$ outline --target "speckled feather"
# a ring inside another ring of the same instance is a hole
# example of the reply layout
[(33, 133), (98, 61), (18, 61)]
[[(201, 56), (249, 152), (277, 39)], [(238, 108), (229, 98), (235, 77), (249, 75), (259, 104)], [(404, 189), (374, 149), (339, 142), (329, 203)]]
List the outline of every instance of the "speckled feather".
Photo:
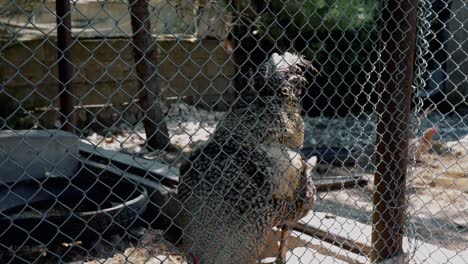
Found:
[(293, 54), (287, 53), (282, 56), (275, 54), (251, 77), (251, 83), (239, 101), (218, 125), (216, 131), (205, 145), (193, 152), (189, 160), (181, 166), (181, 181), (178, 191), (183, 208), (180, 217), (180, 222), (184, 230), (183, 248), (186, 253), (191, 252), (202, 264), (221, 263), (254, 263), (258, 262), (264, 236), (271, 227), (280, 225), (286, 222), (293, 222), (304, 216), (312, 207), (314, 194), (312, 182), (307, 174), (308, 169), (303, 156), (297, 152), (304, 142), (304, 124), (300, 112), (299, 96), (301, 87), (305, 81), (302, 68), (312, 66), (309, 62)]

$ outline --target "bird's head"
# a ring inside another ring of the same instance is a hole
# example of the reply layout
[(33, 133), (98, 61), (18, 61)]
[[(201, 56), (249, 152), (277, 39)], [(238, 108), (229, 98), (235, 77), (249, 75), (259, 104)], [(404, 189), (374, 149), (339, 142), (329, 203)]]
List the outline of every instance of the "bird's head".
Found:
[(434, 127), (432, 127), (428, 129), (423, 132), (423, 137), (427, 139), (427, 140), (431, 140), (433, 136), (437, 134), (437, 129), (434, 125)]
[(307, 60), (302, 56), (287, 52), (282, 55), (275, 53), (265, 62), (255, 74), (252, 73), (251, 84), (259, 96), (276, 96), (280, 98), (298, 99), (301, 95), (304, 87), (307, 82), (304, 74), (306, 70), (316, 71), (311, 62)]

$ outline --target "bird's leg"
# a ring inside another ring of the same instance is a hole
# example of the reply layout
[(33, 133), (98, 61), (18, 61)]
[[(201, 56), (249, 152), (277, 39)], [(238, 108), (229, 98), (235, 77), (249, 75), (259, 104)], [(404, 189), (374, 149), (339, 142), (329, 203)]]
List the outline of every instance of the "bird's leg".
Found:
[(285, 224), (281, 229), (281, 234), (279, 250), (278, 257), (276, 263), (278, 264), (282, 264), (286, 263), (286, 254), (288, 250), (287, 243), (288, 240), (292, 233), (292, 227), (289, 225)]
[(192, 260), (192, 264), (199, 264), (198, 258), (191, 253), (187, 254), (190, 256)]

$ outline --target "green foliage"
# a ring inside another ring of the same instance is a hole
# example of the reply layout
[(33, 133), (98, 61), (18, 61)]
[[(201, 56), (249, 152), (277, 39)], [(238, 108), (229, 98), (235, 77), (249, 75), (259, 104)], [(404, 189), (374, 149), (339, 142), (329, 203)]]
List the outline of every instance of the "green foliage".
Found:
[(311, 112), (322, 113), (324, 110), (326, 115), (344, 115), (372, 110), (373, 102), (375, 94), (374, 86), (376, 79), (375, 73), (373, 67), (378, 59), (377, 54), (378, 48), (378, 32), (376, 26), (372, 23), (356, 29), (344, 31), (337, 30), (329, 32), (323, 32), (315, 34), (314, 37), (308, 40), (309, 44), (301, 53), (307, 57), (312, 59), (316, 67), (320, 69), (320, 75), (315, 76), (312, 86), (309, 90), (312, 97), (317, 99), (315, 103), (317, 108)]
[(312, 34), (318, 32), (326, 32), (338, 30), (349, 30), (359, 28), (373, 21), (376, 7), (376, 1), (350, 0), (296, 0), (290, 1), (274, 0), (268, 5), (268, 9), (264, 12), (260, 12), (260, 16), (256, 20), (256, 26), (258, 34), (264, 35), (273, 40), (280, 40), (286, 37), (293, 37), (298, 34)]
[(304, 103), (310, 105), (304, 108), (311, 113), (333, 115), (337, 114), (342, 115), (371, 110), (374, 91), (375, 75), (372, 70), (377, 59), (378, 34), (376, 20), (378, 0), (273, 0), (269, 1), (259, 0), (252, 0), (249, 5), (238, 1), (237, 11), (242, 14), (241, 21), (237, 21), (234, 34), (240, 41), (241, 51), (249, 52), (239, 61), (252, 61), (251, 65), (247, 63), (242, 65), (241, 71), (246, 74), (249, 69), (260, 63), (272, 52), (298, 52), (310, 59), (319, 70), (321, 74), (315, 76), (308, 93)]

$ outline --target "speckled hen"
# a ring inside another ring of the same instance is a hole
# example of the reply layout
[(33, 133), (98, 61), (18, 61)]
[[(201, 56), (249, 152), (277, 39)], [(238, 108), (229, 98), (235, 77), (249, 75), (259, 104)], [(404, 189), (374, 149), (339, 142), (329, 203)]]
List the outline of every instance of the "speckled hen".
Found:
[[(214, 133), (205, 145), (194, 151), (188, 161), (181, 166), (181, 181), (178, 192), (182, 208), (180, 222), (184, 231), (182, 248), (196, 262), (205, 264), (220, 263), (257, 263), (261, 253), (266, 233), (273, 227), (278, 226), (289, 232), (289, 225), (301, 218), (311, 209), (314, 199), (314, 188), (309, 175), (310, 168), (298, 150), (302, 146), (304, 138), (304, 124), (301, 116), (300, 97), (303, 86), (306, 82), (304, 70), (313, 68), (310, 62), (299, 56), (289, 53), (279, 55), (275, 53), (259, 69), (256, 73), (251, 73), (250, 81), (241, 97), (218, 125)], [(284, 262), (284, 246), (280, 258)]]

